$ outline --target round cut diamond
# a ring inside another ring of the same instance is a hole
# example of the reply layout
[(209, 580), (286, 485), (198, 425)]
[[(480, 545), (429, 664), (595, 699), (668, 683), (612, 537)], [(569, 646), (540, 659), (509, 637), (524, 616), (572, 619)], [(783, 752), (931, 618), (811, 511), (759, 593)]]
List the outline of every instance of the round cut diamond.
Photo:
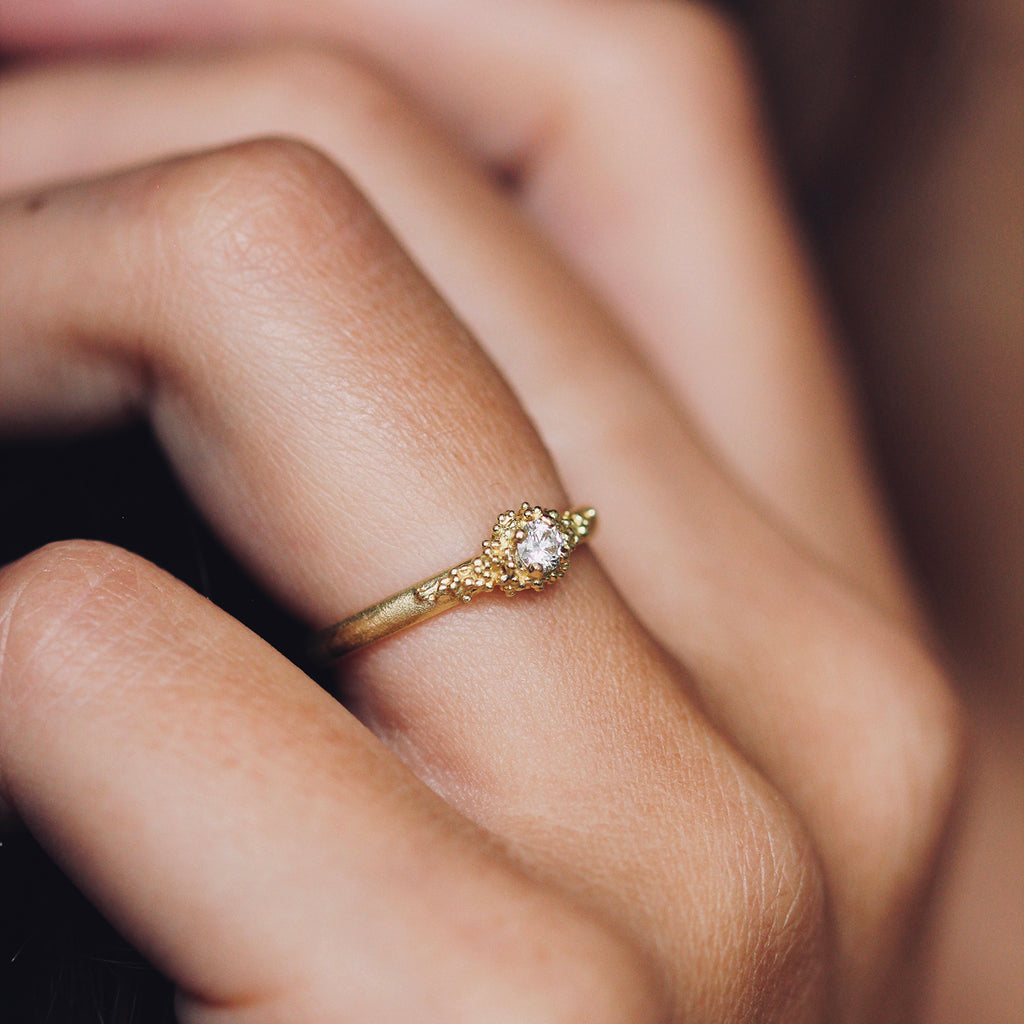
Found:
[(516, 550), (517, 560), (522, 567), (528, 570), (538, 566), (546, 573), (555, 568), (566, 552), (567, 546), (565, 538), (559, 529), (542, 519), (538, 519), (525, 524), (523, 531), (525, 536), (518, 544)]

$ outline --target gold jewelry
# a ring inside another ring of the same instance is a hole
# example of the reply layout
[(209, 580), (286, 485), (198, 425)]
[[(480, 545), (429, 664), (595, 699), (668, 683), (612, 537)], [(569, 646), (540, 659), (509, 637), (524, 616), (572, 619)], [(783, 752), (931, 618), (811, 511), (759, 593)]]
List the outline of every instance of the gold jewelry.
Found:
[(481, 554), (386, 599), (321, 631), (314, 639), (313, 654), (319, 660), (330, 660), (342, 657), (430, 617), (470, 601), (478, 593), (500, 590), (509, 596), (527, 589), (540, 590), (566, 573), (572, 551), (594, 531), (597, 512), (592, 508), (578, 508), (561, 513), (525, 503), (516, 511), (509, 510), (499, 515), (489, 538), (483, 542)]

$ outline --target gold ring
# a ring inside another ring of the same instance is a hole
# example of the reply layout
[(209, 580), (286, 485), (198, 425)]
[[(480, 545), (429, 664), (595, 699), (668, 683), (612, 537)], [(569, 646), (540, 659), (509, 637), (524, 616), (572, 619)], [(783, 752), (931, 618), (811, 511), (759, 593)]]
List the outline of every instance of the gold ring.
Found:
[(337, 659), (442, 612), (469, 602), (477, 594), (499, 590), (509, 596), (527, 589), (538, 590), (565, 575), (572, 551), (592, 533), (596, 525), (596, 510), (582, 507), (560, 513), (524, 502), (518, 510), (510, 510), (499, 514), (489, 538), (483, 542), (481, 554), (429, 578), (323, 630), (314, 637), (311, 654), (320, 661)]

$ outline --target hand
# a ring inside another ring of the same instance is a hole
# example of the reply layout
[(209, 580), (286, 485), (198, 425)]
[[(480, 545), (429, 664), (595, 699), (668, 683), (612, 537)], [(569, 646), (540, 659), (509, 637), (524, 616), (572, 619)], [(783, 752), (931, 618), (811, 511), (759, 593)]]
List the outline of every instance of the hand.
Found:
[[(922, 649), (916, 616), (867, 478), (821, 316), (769, 178), (735, 44), (716, 22), (688, 9), (524, 6), (513, 33), (494, 11), (439, 25), (404, 10), (398, 37), (383, 4), (355, 16), (336, 6), (329, 24), (417, 91), (418, 103), (335, 52), (296, 48), (21, 71), (3, 83), (4, 120), (17, 134), (3, 184), (34, 189), (3, 205), (0, 391), (7, 423), (83, 425), (145, 409), (196, 500), (270, 588), (314, 624), (324, 624), (468, 555), (498, 510), (523, 497), (566, 508), (563, 489), (601, 509), (600, 569), (582, 552), (566, 582), (545, 595), (484, 601), (373, 648), (340, 671), (356, 719), (240, 626), (158, 571), (121, 552), (76, 545), (44, 550), (4, 573), (3, 770), (8, 800), (108, 913), (182, 986), (187, 1019), (523, 1020), (876, 1020), (898, 1011), (916, 909), (927, 888), (956, 773), (957, 727), (945, 685)], [(350, 182), (331, 162), (296, 143), (260, 142), (41, 192), (41, 182), (286, 128), (334, 157), (373, 201), (475, 337), (454, 318)], [(484, 171), (498, 163), (519, 186), (512, 202)], [(90, 112), (88, 137), (68, 147), (65, 128)], [(563, 253), (561, 259), (537, 237), (522, 210)]]

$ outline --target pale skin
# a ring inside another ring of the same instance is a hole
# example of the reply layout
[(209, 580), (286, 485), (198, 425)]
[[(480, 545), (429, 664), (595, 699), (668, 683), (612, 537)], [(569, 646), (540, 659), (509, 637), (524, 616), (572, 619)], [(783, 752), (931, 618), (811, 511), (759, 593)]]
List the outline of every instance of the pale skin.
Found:
[[(5, 142), (0, 170), (0, 419), (8, 430), (79, 429), (144, 413), (209, 521), (278, 599), (319, 627), (473, 554), (497, 512), (526, 498), (552, 508), (587, 502), (601, 510), (601, 531), (560, 584), (542, 594), (484, 598), (355, 656), (338, 670), (348, 710), (247, 630), (178, 582), (126, 552), (77, 542), (38, 551), (0, 575), (0, 781), (8, 812), (30, 827), (106, 914), (180, 986), (182, 1020), (201, 1022), (337, 1021), (610, 1022), (902, 1020), (917, 987), (915, 944), (960, 775), (961, 720), (878, 500), (828, 323), (762, 141), (751, 74), (731, 29), (701, 10), (674, 6), (553, 2), (419, 5), (404, 0), (306, 5), (263, 2), (200, 12), (177, 5), (132, 5), (132, 24), (166, 43), (214, 35), (225, 47), (18, 68), (0, 83)], [(48, 21), (13, 3), (0, 25), (10, 39), (93, 44), (127, 33), (116, 3)], [(494, 183), (495, 166), (516, 171), (514, 195)]]

